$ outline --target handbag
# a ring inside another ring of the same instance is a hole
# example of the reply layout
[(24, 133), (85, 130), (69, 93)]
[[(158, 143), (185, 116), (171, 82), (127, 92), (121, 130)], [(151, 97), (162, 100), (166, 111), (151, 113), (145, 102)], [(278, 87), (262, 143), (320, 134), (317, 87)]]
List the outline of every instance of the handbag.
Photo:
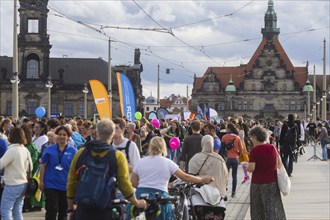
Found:
[[(284, 166), (279, 158), (279, 155), (276, 148), (275, 149), (275, 145), (274, 148), (276, 152), (276, 163), (277, 175), (277, 179), (278, 185), (280, 190), (283, 195), (283, 196), (287, 196), (289, 194), (291, 187), (291, 181), (284, 167)], [(280, 164), (280, 168), (279, 166)]]
[(239, 162), (249, 162), (249, 156), (247, 152), (246, 151), (246, 147), (244, 141), (242, 141), (242, 145), (243, 149), (242, 153), (239, 155)]
[(324, 141), (324, 143), (325, 145), (330, 144), (330, 141), (329, 136), (325, 136), (327, 137), (323, 139)]
[(29, 165), (28, 165), (29, 167), (27, 181), (28, 179), (27, 186), (25, 194), (28, 197), (33, 197), (36, 193), (38, 188), (38, 184), (36, 180), (32, 177), (32, 171), (29, 160), (27, 159)]

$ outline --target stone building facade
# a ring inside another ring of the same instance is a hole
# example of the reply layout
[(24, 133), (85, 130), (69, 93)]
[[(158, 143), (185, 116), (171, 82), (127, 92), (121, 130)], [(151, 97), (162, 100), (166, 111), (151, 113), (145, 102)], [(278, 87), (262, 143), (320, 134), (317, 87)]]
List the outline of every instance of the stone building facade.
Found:
[[(274, 10), (274, 4), (272, 0), (268, 1), (268, 9), (264, 18), (265, 26), (260, 30), (263, 36), (261, 42), (248, 63), (235, 67), (209, 67), (202, 77), (194, 77), (194, 83), (192, 93), (192, 109), (196, 112), (198, 104), (203, 110), (206, 103), (217, 111), (219, 116), (224, 117), (233, 116), (231, 117), (243, 116), (247, 118), (262, 119), (277, 119), (281, 120), (287, 117), (288, 113), (297, 113), (300, 118), (304, 118), (304, 114), (307, 103), (307, 93), (303, 92), (303, 88), (308, 78), (313, 82), (313, 77), (308, 75), (308, 61), (306, 66), (294, 67), (281, 44), (278, 37), (280, 30), (277, 26), (277, 16)], [(320, 78), (323, 76), (317, 75), (317, 91), (318, 97), (322, 96), (322, 86)]]
[[(20, 79), (19, 88), (19, 116), (33, 116), (36, 108), (39, 106), (47, 107), (48, 99), (48, 91), (45, 85), (50, 76), (53, 85), (51, 92), (51, 114), (57, 114), (61, 113), (66, 117), (80, 116), (84, 116), (84, 94), (82, 90), (84, 86), (89, 80), (94, 79), (101, 81), (107, 89), (108, 75), (108, 63), (100, 58), (70, 58), (66, 57), (56, 58), (50, 58), (50, 52), (51, 46), (49, 40), (50, 36), (47, 32), (47, 18), (48, 10), (47, 8), (48, 0), (40, 0), (36, 1), (28, 0), (19, 0), (20, 5), (19, 9), (20, 27), (20, 32), (18, 36), (18, 54), (19, 70), (18, 75)], [(144, 98), (142, 94), (141, 74), (143, 67), (140, 61), (140, 53), (139, 49), (135, 49), (134, 60), (134, 65), (130, 66), (118, 66), (112, 67), (112, 100), (113, 116), (121, 116), (120, 109), (117, 81), (115, 72), (119, 71), (127, 75), (132, 83), (136, 99), (137, 111), (143, 111), (143, 104)], [(12, 98), (12, 85), (10, 80), (13, 75), (12, 67), (13, 57), (0, 56), (0, 115), (12, 115), (12, 110), (11, 106)], [(87, 110), (88, 118), (92, 118), (96, 111), (93, 96), (89, 90)]]

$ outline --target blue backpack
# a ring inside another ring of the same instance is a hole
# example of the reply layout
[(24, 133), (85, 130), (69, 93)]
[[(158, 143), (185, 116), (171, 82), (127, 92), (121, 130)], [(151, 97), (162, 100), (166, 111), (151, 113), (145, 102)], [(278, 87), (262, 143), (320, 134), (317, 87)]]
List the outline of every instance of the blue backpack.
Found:
[(116, 150), (110, 145), (104, 149), (109, 151), (104, 157), (97, 156), (92, 156), (91, 152), (93, 149), (93, 147), (87, 145), (81, 154), (78, 159), (76, 167), (76, 172), (79, 176), (76, 191), (75, 200), (78, 205), (86, 206), (89, 208), (94, 208), (102, 210), (111, 207), (111, 200), (115, 198), (115, 193), (117, 184), (116, 180), (117, 162), (115, 154)]

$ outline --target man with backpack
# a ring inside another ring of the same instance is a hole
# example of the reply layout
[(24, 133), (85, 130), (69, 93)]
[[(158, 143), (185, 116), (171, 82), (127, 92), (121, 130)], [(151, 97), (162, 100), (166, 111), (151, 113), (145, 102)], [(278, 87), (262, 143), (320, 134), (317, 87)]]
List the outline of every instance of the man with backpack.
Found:
[(124, 137), (124, 135), (126, 127), (126, 123), (124, 119), (120, 118), (115, 118), (113, 121), (115, 125), (115, 130), (113, 138), (113, 142), (112, 144), (114, 148), (120, 151), (124, 154), (126, 158), (128, 163), (129, 171), (131, 173), (138, 160), (140, 159), (140, 152), (135, 142), (131, 141), (128, 139)]
[(291, 177), (291, 176), (293, 169), (293, 163), (295, 159), (295, 155), (294, 152), (296, 148), (296, 145), (299, 140), (299, 136), (298, 127), (294, 120), (295, 119), (293, 114), (289, 114), (288, 116), (288, 120), (287, 122), (283, 124), (281, 131), (280, 138), (282, 161), (284, 165), (288, 175)]
[[(143, 200), (137, 200), (131, 183), (129, 179), (129, 174), (127, 162), (125, 156), (122, 152), (116, 150), (110, 145), (116, 128), (114, 123), (109, 119), (103, 119), (98, 123), (96, 128), (97, 132), (97, 139), (90, 142), (83, 148), (78, 151), (73, 159), (68, 176), (67, 189), (68, 213), (71, 214), (74, 212), (73, 216), (69, 216), (69, 219), (86, 220), (100, 220), (112, 218), (112, 213), (111, 200), (115, 199), (115, 194), (116, 184), (125, 197), (138, 208), (146, 209), (146, 202)], [(74, 201), (76, 204), (76, 208), (74, 211)]]

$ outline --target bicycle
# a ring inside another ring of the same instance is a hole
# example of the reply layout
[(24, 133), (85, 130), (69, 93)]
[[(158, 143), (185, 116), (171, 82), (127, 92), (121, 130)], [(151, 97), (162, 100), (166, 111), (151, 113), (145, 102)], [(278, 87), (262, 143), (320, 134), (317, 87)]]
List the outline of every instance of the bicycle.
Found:
[(152, 220), (157, 218), (161, 213), (161, 205), (165, 205), (169, 203), (173, 204), (177, 203), (179, 198), (178, 196), (174, 196), (162, 197), (160, 193), (156, 192), (157, 193), (141, 194), (140, 199), (144, 199), (147, 203), (148, 204), (148, 208), (146, 210), (137, 208), (133, 205), (130, 209), (130, 212), (131, 218), (135, 219), (144, 220), (144, 219), (148, 220)]

